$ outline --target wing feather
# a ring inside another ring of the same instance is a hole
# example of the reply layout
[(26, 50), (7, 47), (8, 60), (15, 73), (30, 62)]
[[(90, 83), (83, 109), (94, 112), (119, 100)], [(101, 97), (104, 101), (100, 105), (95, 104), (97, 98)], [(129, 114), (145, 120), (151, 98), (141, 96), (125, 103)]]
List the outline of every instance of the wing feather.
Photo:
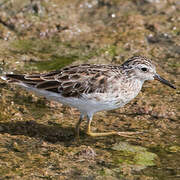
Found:
[(99, 65), (81, 64), (83, 65), (75, 66), (71, 66), (57, 71), (53, 71), (49, 73), (41, 74), (23, 75), (7, 74), (6, 76), (8, 81), (11, 82), (10, 81), (18, 83), (23, 83), (37, 88), (46, 90), (52, 92), (60, 93), (62, 95), (66, 97), (78, 97), (82, 95), (84, 92), (84, 94), (95, 93), (103, 93), (107, 91), (109, 79), (110, 78), (111, 78), (113, 74), (115, 76), (119, 67), (120, 66), (104, 65)]

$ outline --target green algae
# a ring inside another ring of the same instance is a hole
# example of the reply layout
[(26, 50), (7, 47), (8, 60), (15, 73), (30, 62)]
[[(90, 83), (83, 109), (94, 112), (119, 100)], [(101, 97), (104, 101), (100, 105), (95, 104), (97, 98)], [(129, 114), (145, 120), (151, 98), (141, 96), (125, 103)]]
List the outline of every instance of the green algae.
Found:
[[(32, 66), (38, 67), (36, 68), (41, 71), (44, 70), (57, 70), (72, 63), (73, 62), (77, 59), (77, 56), (67, 57), (63, 56), (53, 55), (51, 58), (51, 60), (45, 61), (40, 61), (35, 63), (31, 63), (31, 67)], [(28, 64), (25, 66), (27, 67), (30, 65)]]
[(155, 153), (147, 152), (141, 152), (137, 153), (134, 157), (134, 160), (135, 164), (139, 165), (148, 166), (152, 166), (156, 165), (155, 162), (155, 158), (157, 158), (157, 155)]
[(146, 148), (139, 146), (131, 145), (125, 142), (121, 142), (118, 144), (116, 144), (111, 148), (117, 152), (114, 152), (113, 154), (113, 158), (115, 163), (118, 164), (123, 164), (121, 163), (128, 165), (137, 165), (145, 167), (149, 166), (153, 166), (157, 164), (155, 164), (155, 159), (157, 159), (157, 155), (154, 153), (148, 151), (147, 148)]

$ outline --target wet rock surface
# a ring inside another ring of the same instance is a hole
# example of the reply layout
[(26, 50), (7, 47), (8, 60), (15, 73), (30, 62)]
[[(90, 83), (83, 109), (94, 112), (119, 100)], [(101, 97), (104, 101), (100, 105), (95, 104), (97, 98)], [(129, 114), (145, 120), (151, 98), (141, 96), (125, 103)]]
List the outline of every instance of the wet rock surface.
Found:
[(180, 75), (180, 4), (178, 0), (165, 1), (161, 0), (128, 1), (116, 0), (111, 1), (105, 0), (47, 0), (43, 1), (39, 0), (1, 0), (0, 5), (0, 73), (10, 72), (21, 73), (30, 73), (45, 72), (63, 67), (70, 64), (91, 63), (107, 63), (120, 64), (133, 55), (143, 55), (153, 59), (157, 66), (157, 72), (176, 85), (177, 89), (173, 90), (155, 81), (146, 83), (138, 97), (124, 107), (113, 111), (97, 113), (94, 117), (92, 125), (94, 131), (112, 130), (123, 131), (144, 131), (144, 134), (140, 134), (131, 138), (126, 138), (114, 136), (94, 138), (86, 136), (84, 132), (86, 121), (81, 128), (81, 136), (78, 142), (74, 137), (74, 127), (79, 117), (79, 112), (73, 109), (37, 96), (13, 85), (9, 85), (0, 80), (0, 173), (2, 179), (116, 179), (139, 180), (164, 179), (171, 180), (180, 178), (180, 149), (180, 132), (179, 128), (180, 110), (179, 91)]

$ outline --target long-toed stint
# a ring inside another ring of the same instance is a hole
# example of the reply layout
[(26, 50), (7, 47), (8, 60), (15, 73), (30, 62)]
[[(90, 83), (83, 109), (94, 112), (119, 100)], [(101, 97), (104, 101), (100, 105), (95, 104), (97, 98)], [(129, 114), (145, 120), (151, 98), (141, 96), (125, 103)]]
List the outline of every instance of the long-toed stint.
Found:
[(122, 107), (137, 96), (141, 89), (143, 84), (147, 80), (157, 80), (166, 85), (170, 87), (175, 89), (175, 86), (157, 74), (155, 67), (152, 62), (148, 59), (140, 56), (136, 56), (129, 59), (121, 65), (100, 65), (84, 64), (75, 66), (71, 66), (55, 71), (43, 74), (35, 74), (29, 75), (25, 74), (21, 75), (13, 74), (7, 74), (1, 77), (3, 80), (7, 80), (7, 82), (12, 83), (19, 85), (27, 90), (32, 91), (40, 95), (44, 96), (48, 99), (57, 101), (64, 104), (77, 108), (80, 112), (80, 118), (76, 126), (76, 136), (79, 137), (79, 131), (80, 125), (84, 117), (87, 116), (87, 129), (86, 133), (91, 136), (102, 136), (113, 135), (128, 136), (133, 135), (139, 132), (118, 132), (114, 131), (110, 132), (91, 132), (91, 124), (93, 116), (96, 112), (110, 110)]

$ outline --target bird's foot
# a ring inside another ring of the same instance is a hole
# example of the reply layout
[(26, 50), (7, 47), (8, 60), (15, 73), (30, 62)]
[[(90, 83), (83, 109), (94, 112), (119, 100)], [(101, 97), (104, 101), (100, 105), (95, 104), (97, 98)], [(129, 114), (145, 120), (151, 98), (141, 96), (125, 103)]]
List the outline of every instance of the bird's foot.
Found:
[(125, 137), (132, 137), (134, 135), (141, 134), (145, 133), (143, 131), (141, 132), (117, 132), (116, 131), (117, 135)]
[(115, 132), (117, 131), (107, 132), (96, 133), (89, 131), (87, 131), (87, 133), (89, 136), (96, 137), (104, 136), (117, 135), (125, 137), (132, 137), (133, 135), (145, 133), (143, 132)]

